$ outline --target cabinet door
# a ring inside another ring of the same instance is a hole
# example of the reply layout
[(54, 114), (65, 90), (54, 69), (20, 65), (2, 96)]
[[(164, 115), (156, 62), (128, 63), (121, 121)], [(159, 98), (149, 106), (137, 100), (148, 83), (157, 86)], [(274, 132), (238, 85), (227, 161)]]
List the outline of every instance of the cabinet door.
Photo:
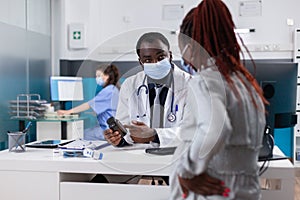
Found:
[(62, 182), (60, 185), (60, 194), (61, 200), (82, 200), (87, 198), (94, 199), (117, 200), (117, 199), (144, 200), (163, 200), (168, 199), (170, 194), (170, 190), (169, 186), (159, 186), (145, 185), (123, 184), (103, 184), (99, 183), (69, 182)]
[(18, 200), (23, 200), (21, 199), (28, 200), (59, 200), (59, 177), (58, 173), (42, 172), (17, 171), (0, 171), (0, 177), (1, 199)]
[(37, 128), (36, 132), (37, 136), (36, 135), (37, 140), (41, 140), (56, 139), (61, 139), (61, 122), (54, 122), (56, 121), (51, 122), (41, 121), (37, 121), (37, 123), (36, 128)]
[(67, 125), (67, 139), (70, 139), (83, 138), (84, 128), (84, 124), (83, 120), (78, 120), (76, 121), (68, 122)]

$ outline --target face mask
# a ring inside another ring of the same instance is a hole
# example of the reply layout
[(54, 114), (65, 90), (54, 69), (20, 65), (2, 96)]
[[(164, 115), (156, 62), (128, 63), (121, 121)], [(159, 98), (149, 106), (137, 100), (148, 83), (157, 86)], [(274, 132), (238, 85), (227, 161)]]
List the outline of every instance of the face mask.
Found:
[(104, 86), (105, 82), (101, 77), (96, 77), (96, 83), (100, 86)]
[[(188, 73), (192, 75), (196, 74), (195, 73), (195, 70), (193, 68), (190, 64), (186, 64), (186, 63), (182, 57), (181, 58), (181, 65), (183, 70)], [(188, 47), (188, 45), (186, 45), (183, 50), (182, 52), (182, 56), (184, 55)]]
[(194, 68), (189, 64), (186, 64), (183, 58), (181, 58), (181, 65), (183, 70), (192, 75), (196, 74), (196, 72)]
[(171, 64), (168, 58), (166, 58), (156, 63), (145, 63), (143, 64), (144, 68), (144, 71), (146, 75), (153, 79), (161, 79), (167, 76), (171, 69)]
[(188, 63), (187, 65), (182, 57), (181, 59), (181, 65), (183, 70), (188, 73), (192, 75), (194, 74), (194, 70)]

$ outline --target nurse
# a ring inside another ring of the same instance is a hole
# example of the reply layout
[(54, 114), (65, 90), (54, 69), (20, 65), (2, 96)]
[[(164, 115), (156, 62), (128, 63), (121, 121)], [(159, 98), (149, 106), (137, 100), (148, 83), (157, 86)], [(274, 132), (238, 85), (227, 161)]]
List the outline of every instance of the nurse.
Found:
[(93, 99), (69, 110), (58, 110), (57, 113), (59, 115), (69, 115), (75, 113), (79, 113), (87, 110), (91, 108), (95, 113), (97, 117), (99, 124), (92, 128), (86, 129), (84, 133), (84, 140), (104, 140), (103, 131), (109, 128), (106, 122), (107, 119), (112, 116), (115, 116), (118, 102), (119, 94), (119, 88), (118, 84), (119, 76), (119, 72), (118, 68), (114, 65), (110, 64), (111, 65), (102, 65), (96, 69), (96, 81), (98, 85), (104, 87)]
[(116, 116), (125, 126), (130, 131), (123, 139), (118, 132), (113, 132), (109, 129), (105, 131), (105, 137), (107, 141), (115, 146), (120, 147), (135, 143), (149, 143), (154, 146), (167, 146), (174, 145), (176, 137), (176, 130), (181, 122), (184, 109), (188, 82), (191, 76), (177, 67), (172, 61), (172, 54), (169, 43), (165, 36), (157, 32), (149, 32), (141, 36), (138, 41), (136, 47), (139, 63), (144, 70), (126, 79), (121, 88), (119, 101)]

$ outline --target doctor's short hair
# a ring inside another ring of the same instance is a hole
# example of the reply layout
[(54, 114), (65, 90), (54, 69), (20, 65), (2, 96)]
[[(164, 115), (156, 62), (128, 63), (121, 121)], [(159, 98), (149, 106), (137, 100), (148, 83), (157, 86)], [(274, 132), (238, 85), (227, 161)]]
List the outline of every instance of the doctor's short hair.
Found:
[(112, 84), (118, 87), (119, 87), (118, 82), (120, 77), (120, 73), (118, 67), (116, 65), (112, 64), (101, 64), (101, 65), (97, 67), (96, 71), (100, 71), (104, 74), (109, 76), (108, 81), (104, 87), (105, 87), (110, 84)]
[(165, 44), (166, 46), (167, 44), (168, 49), (170, 49), (170, 45), (168, 39), (162, 34), (158, 32), (150, 32), (143, 34), (139, 39), (137, 42), (136, 47), (136, 52), (139, 57), (140, 55), (140, 47), (143, 42), (146, 42), (151, 43), (155, 41), (155, 40), (159, 40)]

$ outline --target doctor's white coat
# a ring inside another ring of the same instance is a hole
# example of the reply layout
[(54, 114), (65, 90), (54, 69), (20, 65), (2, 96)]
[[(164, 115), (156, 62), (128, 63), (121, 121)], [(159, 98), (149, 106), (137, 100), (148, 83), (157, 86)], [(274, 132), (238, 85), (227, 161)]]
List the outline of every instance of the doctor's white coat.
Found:
[[(147, 77), (144, 82), (145, 74), (143, 71), (126, 79), (122, 85), (120, 91), (119, 100), (117, 109), (116, 118), (120, 120), (124, 124), (131, 124), (131, 120), (143, 121), (146, 125), (150, 126), (151, 119), (149, 98), (146, 89), (149, 88), (139, 86), (147, 85)], [(168, 92), (164, 108), (164, 112), (163, 123), (164, 128), (155, 128), (159, 138), (160, 142), (160, 146), (166, 146), (174, 144), (176, 141), (176, 131), (180, 124), (181, 123), (185, 105), (186, 105), (187, 87), (188, 81), (190, 80), (191, 76), (174, 65), (174, 69), (173, 73), (174, 79), (174, 84)], [(176, 120), (174, 122), (170, 122), (167, 118), (171, 111), (172, 91), (174, 91), (174, 95), (173, 112), (176, 116)], [(144, 118), (142, 116), (145, 114)], [(140, 88), (139, 92), (137, 91)]]

